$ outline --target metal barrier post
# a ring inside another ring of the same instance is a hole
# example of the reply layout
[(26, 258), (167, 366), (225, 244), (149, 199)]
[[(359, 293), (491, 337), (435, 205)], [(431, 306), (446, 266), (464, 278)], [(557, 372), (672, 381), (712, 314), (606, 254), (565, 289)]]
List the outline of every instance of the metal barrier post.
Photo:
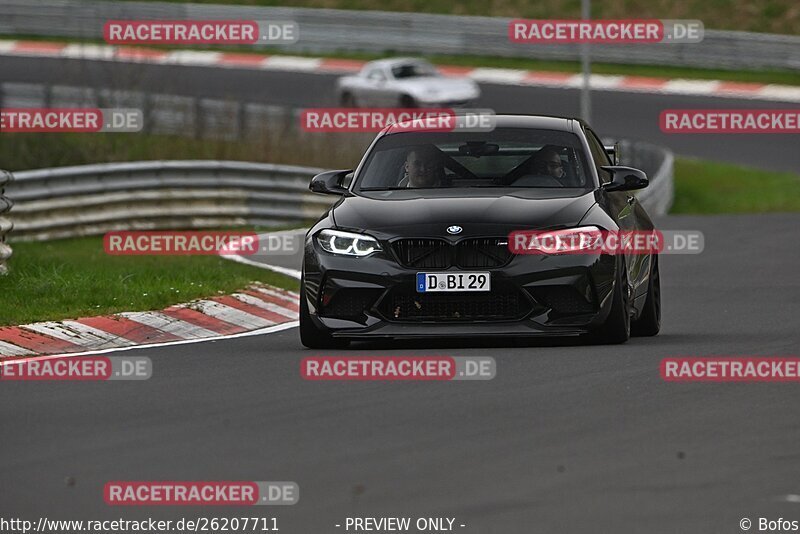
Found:
[(12, 256), (12, 249), (6, 242), (6, 237), (13, 227), (12, 221), (3, 215), (11, 209), (13, 204), (10, 199), (4, 196), (5, 185), (13, 180), (13, 175), (7, 171), (0, 170), (0, 275), (8, 274), (7, 260)]

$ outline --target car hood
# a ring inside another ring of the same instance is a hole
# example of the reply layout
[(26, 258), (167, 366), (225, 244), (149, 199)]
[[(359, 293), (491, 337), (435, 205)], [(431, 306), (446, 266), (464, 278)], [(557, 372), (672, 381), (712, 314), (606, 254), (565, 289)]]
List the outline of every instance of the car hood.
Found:
[(421, 197), (418, 192), (403, 190), (363, 193), (370, 196), (353, 196), (345, 198), (333, 208), (334, 222), (338, 228), (378, 233), (388, 236), (422, 237), (448, 236), (447, 228), (454, 225), (463, 227), (457, 237), (482, 236), (500, 236), (516, 230), (575, 226), (595, 203), (594, 193), (581, 191), (570, 197), (564, 197), (563, 190), (556, 195), (552, 190), (525, 191), (515, 190), (507, 194), (452, 196)]

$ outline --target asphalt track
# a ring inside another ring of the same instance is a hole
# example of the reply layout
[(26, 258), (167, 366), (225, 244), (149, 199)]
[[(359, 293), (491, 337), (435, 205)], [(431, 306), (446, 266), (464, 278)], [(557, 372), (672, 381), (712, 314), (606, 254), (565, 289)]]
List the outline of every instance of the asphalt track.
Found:
[[(338, 75), (327, 74), (220, 68), (201, 66), (174, 66), (25, 57), (0, 57), (0, 81), (56, 84), (149, 91), (170, 94), (304, 107), (336, 106), (332, 87)], [(678, 154), (706, 159), (731, 162), (765, 169), (797, 172), (800, 167), (800, 153), (797, 149), (797, 138), (787, 134), (685, 135), (670, 135), (662, 133), (658, 126), (659, 113), (665, 109), (745, 108), (797, 108), (797, 104), (739, 99), (595, 91), (593, 95), (593, 115), (592, 124), (601, 135), (645, 140), (668, 146)], [(579, 91), (575, 89), (559, 89), (487, 84), (481, 84), (483, 95), (475, 107), (492, 108), (498, 113), (577, 115), (579, 108)]]
[[(451, 343), (356, 346), (354, 350), (328, 354), (493, 356), (497, 362), (497, 377), (493, 381), (417, 383), (304, 382), (299, 375), (300, 358), (320, 353), (300, 348), (296, 328), (265, 336), (125, 352), (153, 359), (154, 377), (145, 382), (65, 383), (0, 383), (0, 517), (68, 519), (276, 516), (282, 533), (317, 534), (345, 532), (334, 527), (349, 516), (454, 516), (460, 533), (735, 533), (742, 517), (800, 520), (800, 505), (781, 500), (800, 493), (800, 391), (796, 384), (674, 384), (661, 381), (658, 364), (663, 357), (679, 355), (797, 355), (800, 339), (797, 233), (800, 215), (669, 216), (658, 221), (663, 229), (700, 229), (706, 234), (703, 254), (662, 256), (664, 330), (655, 338), (635, 338), (622, 346), (583, 346), (570, 341), (540, 342), (526, 346), (488, 341), (478, 346)], [(299, 504), (272, 508), (111, 508), (103, 503), (103, 485), (111, 480), (293, 480), (302, 488)]]

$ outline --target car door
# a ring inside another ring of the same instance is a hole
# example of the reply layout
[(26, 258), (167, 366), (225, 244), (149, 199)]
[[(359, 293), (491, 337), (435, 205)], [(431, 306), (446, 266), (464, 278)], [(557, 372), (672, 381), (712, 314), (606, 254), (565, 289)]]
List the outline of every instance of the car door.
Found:
[(391, 68), (386, 68), (384, 72), (385, 80), (380, 89), (380, 94), (379, 96), (382, 106), (387, 107), (397, 107), (400, 102), (400, 96), (403, 92), (404, 81), (395, 78)]
[[(637, 207), (638, 201), (631, 190), (605, 193), (608, 200), (609, 215), (613, 217), (623, 233), (641, 230), (637, 214), (642, 209)], [(634, 295), (638, 296), (646, 291), (650, 260), (649, 255), (624, 252), (624, 258), (628, 273), (628, 279), (634, 290)], [(599, 137), (589, 128), (585, 130), (593, 161), (597, 169), (601, 184), (611, 182), (611, 174), (599, 167), (613, 165)]]
[(388, 81), (387, 75), (384, 69), (380, 67), (375, 67), (366, 72), (365, 97), (365, 103), (370, 106), (375, 107), (380, 107), (389, 105), (387, 96), (386, 96)]

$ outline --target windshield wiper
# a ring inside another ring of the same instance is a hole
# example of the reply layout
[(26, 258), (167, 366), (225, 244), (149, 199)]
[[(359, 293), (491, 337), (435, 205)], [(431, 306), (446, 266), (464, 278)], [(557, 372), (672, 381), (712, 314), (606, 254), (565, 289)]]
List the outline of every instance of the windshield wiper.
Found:
[(359, 191), (362, 192), (381, 191), (402, 190), (406, 190), (411, 191), (415, 190), (442, 189), (448, 189), (448, 187), (413, 187), (413, 188), (398, 186), (393, 187), (375, 188), (360, 188)]

